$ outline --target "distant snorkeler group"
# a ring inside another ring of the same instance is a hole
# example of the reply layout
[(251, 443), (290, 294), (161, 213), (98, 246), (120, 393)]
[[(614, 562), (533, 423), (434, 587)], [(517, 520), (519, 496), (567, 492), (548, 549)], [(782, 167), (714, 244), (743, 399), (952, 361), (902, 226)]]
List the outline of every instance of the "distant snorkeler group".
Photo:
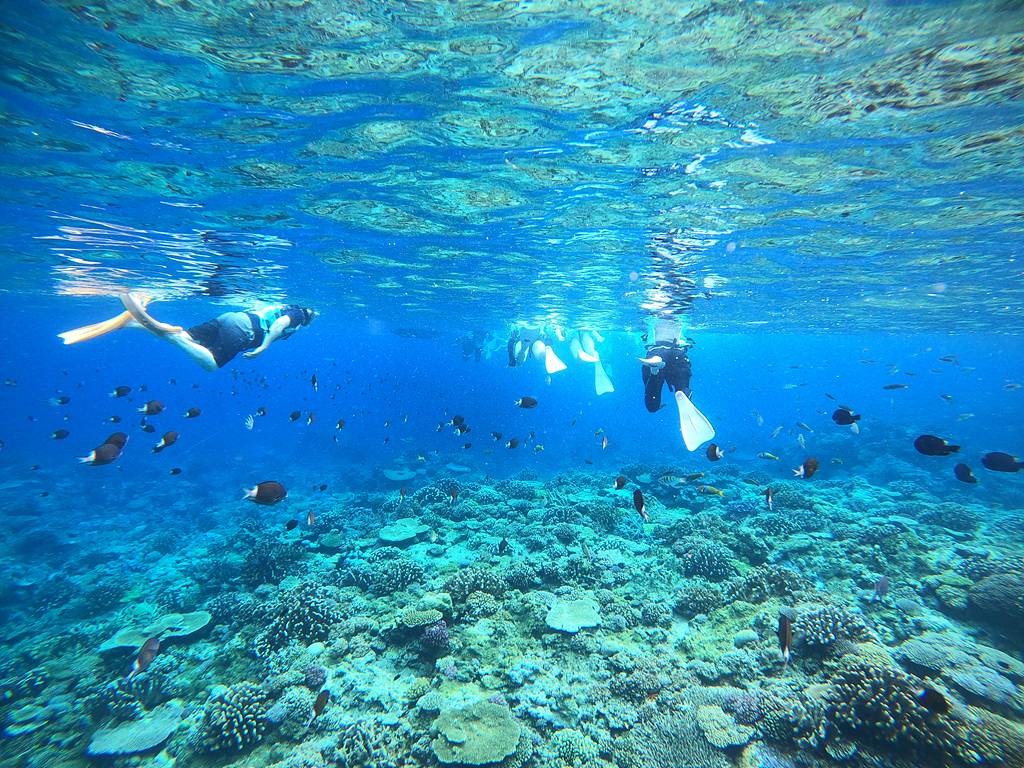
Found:
[[(152, 298), (143, 293), (123, 293), (119, 297), (125, 311), (111, 319), (58, 334), (66, 345), (80, 343), (126, 327), (142, 328), (180, 349), (207, 371), (221, 368), (240, 354), (247, 359), (259, 356), (275, 341), (289, 338), (316, 318), (315, 310), (297, 305), (267, 305), (246, 310), (228, 312), (189, 328), (158, 321), (147, 311)], [(662, 408), (662, 393), (666, 385), (673, 394), (679, 417), (680, 430), (687, 450), (694, 451), (714, 437), (715, 432), (711, 424), (690, 400), (691, 365), (687, 353), (689, 347), (678, 319), (654, 319), (642, 337), (647, 354), (640, 359), (645, 408), (653, 414)], [(563, 357), (593, 366), (595, 394), (599, 396), (616, 391), (602, 363), (598, 347), (605, 338), (595, 330), (576, 330), (566, 333), (561, 328), (522, 323), (513, 325), (507, 343), (508, 367), (523, 367), (530, 359), (541, 360), (549, 376), (568, 369)], [(479, 360), (479, 347), (474, 340), (469, 346), (476, 347), (474, 357)], [(469, 357), (464, 339), (463, 357)]]
[[(651, 327), (641, 336), (646, 348), (646, 357), (640, 358), (645, 408), (653, 414), (662, 408), (662, 393), (666, 385), (673, 394), (677, 408), (682, 436), (688, 450), (692, 452), (714, 437), (715, 432), (709, 420), (692, 404), (690, 384), (692, 369), (687, 353), (689, 346), (683, 335), (681, 320), (675, 319), (651, 320)], [(556, 327), (517, 325), (512, 328), (507, 343), (508, 367), (519, 367), (531, 359), (542, 360), (549, 376), (565, 370), (567, 366), (559, 355), (557, 349), (578, 361), (593, 365), (595, 394), (599, 396), (614, 391), (614, 387), (602, 364), (597, 346), (605, 340), (600, 333), (590, 330), (580, 330), (567, 333)]]

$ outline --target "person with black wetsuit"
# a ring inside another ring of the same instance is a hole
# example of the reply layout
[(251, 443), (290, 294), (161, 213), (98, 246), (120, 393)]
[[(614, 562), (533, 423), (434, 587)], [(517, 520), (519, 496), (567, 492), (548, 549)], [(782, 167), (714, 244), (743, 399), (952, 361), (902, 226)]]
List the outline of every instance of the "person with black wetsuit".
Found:
[(119, 297), (126, 311), (115, 318), (60, 334), (65, 344), (75, 344), (126, 327), (141, 327), (178, 347), (205, 369), (212, 370), (222, 367), (240, 353), (248, 359), (262, 354), (274, 341), (290, 337), (301, 327), (309, 326), (316, 314), (314, 310), (294, 305), (268, 305), (248, 311), (228, 312), (188, 329), (156, 320), (148, 312), (149, 297), (142, 294), (125, 293)]
[[(662, 392), (665, 384), (674, 395), (679, 415), (681, 432), (688, 450), (692, 451), (714, 436), (714, 428), (690, 401), (692, 368), (687, 354), (688, 346), (683, 343), (681, 323), (673, 320), (658, 320), (654, 328), (654, 341), (646, 345), (646, 358), (641, 358), (645, 408), (653, 414), (662, 408)], [(645, 343), (649, 339), (645, 333)]]

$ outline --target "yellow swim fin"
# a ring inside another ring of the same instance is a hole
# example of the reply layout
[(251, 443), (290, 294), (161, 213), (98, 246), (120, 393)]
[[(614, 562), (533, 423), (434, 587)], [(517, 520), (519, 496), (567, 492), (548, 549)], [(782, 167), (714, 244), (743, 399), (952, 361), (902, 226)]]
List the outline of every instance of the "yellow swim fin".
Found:
[[(93, 339), (125, 327), (134, 321), (130, 312), (124, 311), (118, 315), (105, 321), (100, 322), (78, 328), (58, 334), (65, 345), (70, 345)], [(148, 305), (150, 300), (147, 296), (143, 301), (143, 306)]]

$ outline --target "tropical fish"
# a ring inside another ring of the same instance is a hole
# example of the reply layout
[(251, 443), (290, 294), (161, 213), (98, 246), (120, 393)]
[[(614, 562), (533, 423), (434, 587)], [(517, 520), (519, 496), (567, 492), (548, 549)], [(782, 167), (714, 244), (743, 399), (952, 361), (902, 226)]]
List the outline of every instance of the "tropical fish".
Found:
[(777, 635), (781, 652), (784, 659), (784, 665), (789, 663), (793, 637), (792, 622), (790, 617), (783, 613), (779, 613)]
[(885, 597), (889, 590), (889, 580), (886, 575), (882, 575), (876, 582), (874, 586), (874, 592), (872, 598), (872, 602), (881, 600)]
[(137, 410), (145, 415), (156, 415), (162, 413), (165, 407), (161, 401), (155, 400), (149, 400)]
[(957, 480), (964, 483), (973, 484), (978, 482), (971, 469), (966, 463), (957, 463), (954, 468), (954, 474)]
[(713, 495), (717, 495), (724, 498), (725, 492), (713, 486), (702, 485), (697, 488), (698, 493)]
[(313, 373), (310, 380), (311, 386), (315, 394), (318, 390), (318, 382), (316, 373)]
[(322, 714), (329, 700), (330, 696), (329, 691), (325, 689), (320, 691), (312, 707), (312, 715), (307, 724), (307, 728)]
[(723, 450), (715, 443), (710, 443), (706, 451), (706, 456), (711, 461), (718, 461), (725, 455)]
[(894, 383), (888, 384), (882, 387), (883, 390), (896, 390), (907, 389), (909, 385), (901, 383)]
[(140, 648), (138, 653), (133, 663), (132, 669), (127, 676), (129, 681), (146, 670), (150, 665), (159, 651), (160, 645), (160, 637), (157, 635), (147, 639)]
[(780, 425), (775, 428), (771, 433), (770, 436), (772, 439), (777, 438), (779, 434), (780, 434), (784, 427)]
[(960, 446), (954, 445), (950, 445), (948, 441), (933, 435), (924, 434), (917, 437), (914, 442), (914, 447), (921, 454), (929, 456), (946, 456), (960, 451)]
[(627, 478), (621, 475), (615, 479), (613, 486), (615, 490), (620, 490), (625, 487), (627, 482)]
[(525, 409), (530, 409), (535, 408), (538, 404), (537, 399), (529, 396), (523, 396), (515, 401), (515, 406)]
[(293, 422), (297, 421), (301, 416), (301, 412), (297, 410), (289, 413), (289, 421)]
[(818, 467), (818, 461), (814, 458), (808, 458), (797, 468), (793, 469), (793, 474), (798, 477), (805, 479), (810, 479), (816, 471)]
[(769, 511), (773, 511), (773, 503), (774, 493), (773, 488), (769, 487), (765, 489), (764, 494), (766, 502), (767, 507)]
[(166, 432), (159, 442), (152, 449), (153, 453), (160, 453), (161, 451), (177, 442), (178, 434), (176, 431), (171, 430), (171, 431)]
[(1024, 468), (1024, 462), (1018, 460), (1015, 456), (1002, 452), (991, 452), (984, 455), (981, 460), (984, 467), (992, 471), (1005, 472), (1011, 473), (1016, 472)]
[(635, 489), (633, 495), (634, 506), (640, 516), (645, 523), (650, 519), (647, 511), (643, 494), (640, 489)]
[(758, 458), (776, 461), (778, 461), (779, 457), (769, 452), (762, 451), (757, 454)]
[(291, 531), (295, 529), (298, 525), (298, 519), (291, 519), (286, 522), (285, 527), (285, 531)]
[(191, 407), (185, 412), (184, 417), (187, 418), (196, 418), (201, 415), (201, 409), (197, 407)]
[(935, 689), (927, 686), (925, 686), (917, 692), (916, 697), (919, 703), (931, 713), (940, 715), (947, 714), (950, 710), (950, 704), (944, 695)]
[(80, 463), (88, 464), (94, 466), (100, 466), (109, 464), (117, 460), (120, 456), (122, 452), (121, 448), (110, 443), (104, 443), (92, 451), (86, 456), (78, 458)]
[(115, 398), (123, 397), (129, 394), (132, 390), (131, 386), (123, 385), (118, 386), (112, 391), (109, 394), (110, 397)]
[(264, 505), (270, 505), (278, 503), (287, 496), (287, 491), (283, 485), (276, 481), (264, 481), (259, 483), (251, 489), (247, 490), (243, 499), (255, 501), (253, 502)]
[(832, 419), (837, 425), (844, 426), (851, 426), (861, 419), (861, 416), (853, 413), (851, 409), (844, 407), (842, 407), (835, 410), (832, 414)]
[(61, 440), (67, 438), (70, 434), (69, 430), (65, 429), (56, 429), (51, 435), (51, 439), (57, 440)]
[(608, 447), (609, 441), (607, 436), (605, 435), (602, 439), (601, 444), (602, 450), (604, 450)]

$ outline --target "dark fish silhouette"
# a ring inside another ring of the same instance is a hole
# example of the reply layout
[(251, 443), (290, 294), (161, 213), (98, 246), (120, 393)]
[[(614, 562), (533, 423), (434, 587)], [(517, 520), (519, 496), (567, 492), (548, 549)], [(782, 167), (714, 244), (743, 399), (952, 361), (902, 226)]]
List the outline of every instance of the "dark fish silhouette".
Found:
[(957, 480), (964, 483), (973, 484), (978, 482), (971, 469), (966, 463), (958, 463), (954, 468), (954, 474)]
[(991, 452), (984, 455), (981, 460), (984, 467), (992, 471), (1005, 472), (1011, 473), (1016, 472), (1024, 468), (1024, 462), (1009, 454), (1001, 452)]
[(259, 504), (270, 505), (278, 503), (287, 496), (287, 492), (283, 485), (276, 481), (263, 481), (247, 491), (244, 498), (249, 499)]
[(914, 447), (921, 454), (929, 456), (946, 456), (959, 451), (961, 446), (955, 445), (950, 445), (947, 440), (938, 437), (933, 435), (924, 434), (916, 438), (914, 442)]
[(784, 659), (784, 663), (788, 664), (790, 657), (793, 637), (792, 622), (787, 614), (779, 613), (777, 635), (779, 641), (779, 645)]
[(644, 522), (649, 522), (649, 515), (646, 509), (646, 505), (642, 491), (639, 489), (635, 489), (633, 495), (634, 507)]

